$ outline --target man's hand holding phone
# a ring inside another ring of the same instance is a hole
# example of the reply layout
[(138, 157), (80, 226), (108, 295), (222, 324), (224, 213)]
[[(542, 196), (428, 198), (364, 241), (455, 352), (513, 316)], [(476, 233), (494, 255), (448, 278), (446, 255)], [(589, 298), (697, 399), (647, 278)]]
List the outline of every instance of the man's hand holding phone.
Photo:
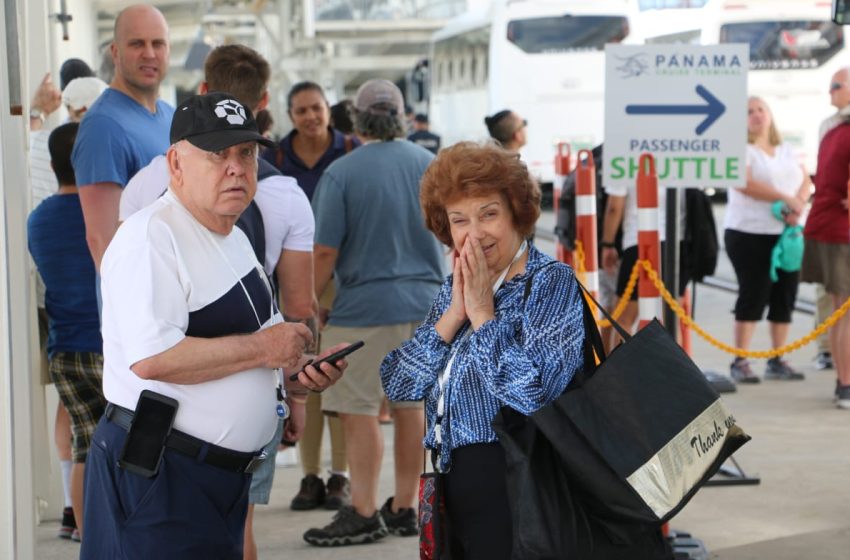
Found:
[(353, 344), (341, 343), (323, 351), (312, 362), (308, 362), (302, 369), (288, 377), (289, 381), (296, 382), (311, 390), (319, 392), (332, 385), (340, 378), (347, 365), (346, 356), (364, 345), (361, 340)]

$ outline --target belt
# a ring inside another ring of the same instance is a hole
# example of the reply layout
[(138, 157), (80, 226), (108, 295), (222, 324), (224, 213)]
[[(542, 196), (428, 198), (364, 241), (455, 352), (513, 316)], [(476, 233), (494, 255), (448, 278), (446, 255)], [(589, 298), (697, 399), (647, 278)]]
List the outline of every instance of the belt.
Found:
[[(266, 459), (265, 452), (258, 455), (248, 452), (240, 452), (218, 446), (177, 430), (172, 430), (166, 440), (165, 447), (193, 458), (201, 457), (201, 461), (207, 464), (233, 472), (240, 473), (254, 473)], [(108, 402), (105, 411), (105, 416), (111, 422), (125, 430), (129, 430), (135, 412)]]

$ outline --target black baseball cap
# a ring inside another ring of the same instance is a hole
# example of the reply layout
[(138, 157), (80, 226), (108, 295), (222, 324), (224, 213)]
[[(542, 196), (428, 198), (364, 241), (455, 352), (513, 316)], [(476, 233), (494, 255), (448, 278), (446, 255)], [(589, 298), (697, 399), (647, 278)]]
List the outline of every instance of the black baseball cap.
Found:
[(237, 144), (254, 141), (268, 147), (274, 147), (275, 143), (260, 134), (251, 110), (229, 94), (218, 92), (212, 92), (204, 95), (194, 95), (179, 105), (174, 114), (170, 131), (170, 142), (173, 144), (185, 139), (195, 146), (205, 151), (216, 152)]
[(63, 63), (60, 69), (60, 90), (64, 91), (69, 83), (77, 78), (84, 77), (94, 77), (95, 74), (88, 64), (82, 60), (77, 58), (70, 58)]

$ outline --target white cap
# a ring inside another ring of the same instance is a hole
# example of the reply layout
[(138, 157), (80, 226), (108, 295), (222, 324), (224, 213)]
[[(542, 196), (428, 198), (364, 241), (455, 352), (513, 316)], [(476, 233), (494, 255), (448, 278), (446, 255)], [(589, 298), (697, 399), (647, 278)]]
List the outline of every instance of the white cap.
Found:
[(75, 79), (68, 83), (62, 94), (62, 100), (65, 105), (69, 106), (72, 110), (77, 111), (83, 108), (90, 108), (95, 101), (104, 90), (108, 88), (108, 85), (100, 79), (95, 77), (81, 77)]

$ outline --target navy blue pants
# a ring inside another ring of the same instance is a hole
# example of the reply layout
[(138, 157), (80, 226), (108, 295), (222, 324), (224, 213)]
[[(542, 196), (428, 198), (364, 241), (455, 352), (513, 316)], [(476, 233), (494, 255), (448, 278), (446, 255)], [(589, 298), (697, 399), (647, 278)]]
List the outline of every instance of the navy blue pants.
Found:
[(118, 458), (126, 436), (126, 431), (102, 417), (94, 434), (86, 463), (84, 532), (80, 559), (160, 560), (177, 559), (242, 559), (243, 537), (251, 475), (235, 473), (202, 463), (194, 458), (166, 449), (158, 475), (148, 479), (128, 472), (118, 466)]

